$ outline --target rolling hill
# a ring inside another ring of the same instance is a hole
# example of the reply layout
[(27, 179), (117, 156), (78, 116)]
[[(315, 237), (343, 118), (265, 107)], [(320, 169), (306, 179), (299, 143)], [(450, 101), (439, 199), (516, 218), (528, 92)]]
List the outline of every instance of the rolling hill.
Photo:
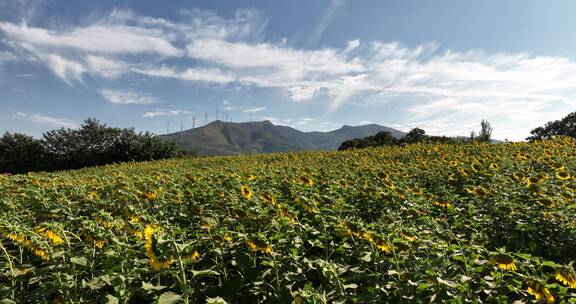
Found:
[(359, 126), (344, 126), (339, 129), (327, 132), (305, 132), (286, 126), (274, 125), (269, 121), (234, 123), (217, 120), (205, 126), (174, 133), (159, 136), (164, 142), (175, 142), (179, 147), (198, 149), (200, 155), (234, 155), (250, 153), (261, 153), (315, 150), (335, 150), (345, 140), (373, 135), (381, 131), (388, 131), (397, 138), (401, 137), (405, 134), (398, 130), (374, 124)]

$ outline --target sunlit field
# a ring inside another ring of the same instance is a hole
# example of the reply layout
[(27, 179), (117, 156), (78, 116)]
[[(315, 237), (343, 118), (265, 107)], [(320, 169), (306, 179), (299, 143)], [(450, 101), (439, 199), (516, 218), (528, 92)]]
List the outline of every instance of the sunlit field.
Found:
[(576, 140), (559, 138), (549, 141), (527, 143), (440, 145), (425, 144), (335, 152), (312, 152), (174, 160), (116, 165), (67, 172), (0, 177), (0, 295), (6, 303), (46, 302), (171, 303), (253, 303), (454, 302), (532, 302), (576, 302), (576, 277), (572, 263), (576, 258)]

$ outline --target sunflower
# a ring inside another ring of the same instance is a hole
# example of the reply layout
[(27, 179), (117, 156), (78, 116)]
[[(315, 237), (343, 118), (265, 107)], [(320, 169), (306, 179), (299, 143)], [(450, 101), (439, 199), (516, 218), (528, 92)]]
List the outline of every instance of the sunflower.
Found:
[(451, 207), (451, 204), (445, 201), (433, 201), (433, 204), (440, 207), (447, 208)]
[(250, 175), (246, 176), (246, 178), (248, 181), (252, 181), (256, 179), (256, 176), (254, 175)]
[(380, 179), (384, 179), (385, 180), (389, 178), (389, 175), (387, 173), (383, 172), (378, 172), (377, 175)]
[(547, 303), (552, 303), (556, 302), (554, 297), (548, 289), (539, 282), (531, 279), (527, 282), (527, 292), (532, 295), (534, 296), (536, 301), (542, 300), (546, 302)]
[(496, 256), (495, 256), (493, 260), (497, 265), (499, 268), (506, 271), (507, 270), (515, 271), (517, 269), (515, 264), (514, 261), (513, 257), (510, 256), (505, 254), (500, 254)]
[(157, 199), (157, 193), (153, 191), (149, 191), (151, 192), (148, 192), (144, 194), (144, 198), (149, 201)]
[(271, 195), (266, 193), (262, 193), (260, 196), (264, 201), (274, 206), (276, 203), (275, 197)]
[(470, 166), (473, 171), (476, 172), (480, 172), (481, 170), (480, 164), (476, 162), (474, 162), (474, 164), (473, 162), (471, 166)]
[(37, 233), (41, 235), (50, 240), (50, 242), (54, 245), (59, 245), (64, 243), (64, 240), (56, 233), (48, 229), (43, 227), (39, 227), (38, 229), (37, 227)]
[(100, 239), (95, 241), (95, 246), (100, 249), (101, 249), (106, 245), (107, 241), (102, 239)]
[(488, 194), (487, 190), (482, 187), (478, 187), (474, 189), (474, 195), (478, 197), (484, 197)]
[(154, 270), (160, 270), (169, 268), (172, 262), (172, 258), (164, 259), (166, 260), (161, 260), (156, 257), (155, 250), (155, 246), (157, 242), (155, 235), (160, 229), (155, 225), (147, 225), (144, 230), (145, 244), (146, 253), (149, 259), (150, 267)]
[(246, 243), (250, 250), (254, 252), (258, 252), (259, 251), (263, 253), (272, 254), (273, 251), (271, 246), (267, 245), (265, 242), (258, 240), (247, 240)]
[(526, 179), (526, 188), (529, 188), (534, 186), (538, 184), (541, 181), (537, 178), (535, 177), (531, 177)]
[(375, 244), (377, 249), (382, 252), (386, 254), (390, 254), (392, 251), (392, 246), (385, 242), (385, 241), (378, 237), (376, 237), (373, 243)]
[(342, 222), (340, 225), (340, 227), (344, 229), (347, 235), (350, 236), (356, 237), (361, 236), (362, 232), (360, 232), (362, 231), (352, 224), (347, 222)]
[(29, 249), (32, 252), (37, 256), (41, 258), (41, 259), (45, 261), (49, 261), (50, 258), (48, 252), (38, 247), (34, 246), (30, 246)]
[(551, 164), (551, 166), (556, 170), (564, 170), (564, 168), (565, 168), (563, 164), (559, 163), (555, 163), (557, 162)]
[(489, 168), (495, 171), (498, 171), (499, 169), (499, 165), (495, 163), (491, 163), (489, 166)]
[(196, 261), (200, 259), (200, 254), (199, 252), (195, 250), (192, 254), (184, 258), (187, 260), (192, 261)]
[(556, 270), (556, 274), (555, 278), (561, 283), (570, 288), (576, 288), (576, 277), (572, 271), (566, 267), (561, 267)]
[(279, 210), (278, 212), (279, 216), (285, 218), (291, 223), (295, 223), (296, 221), (296, 217), (290, 212), (286, 210), (283, 206), (279, 206)]
[(555, 175), (558, 179), (563, 181), (571, 178), (570, 174), (565, 171), (557, 171)]
[(241, 186), (240, 189), (241, 194), (247, 199), (251, 199), (253, 194), (251, 189), (245, 186)]
[(311, 186), (315, 183), (314, 182), (310, 177), (305, 176), (301, 176), (300, 179), (303, 183), (309, 186)]

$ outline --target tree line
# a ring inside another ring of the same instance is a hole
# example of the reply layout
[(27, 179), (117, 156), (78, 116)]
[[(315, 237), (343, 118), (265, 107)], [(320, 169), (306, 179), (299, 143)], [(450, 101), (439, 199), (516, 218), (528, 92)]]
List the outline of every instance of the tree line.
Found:
[(145, 161), (176, 157), (183, 154), (172, 144), (164, 143), (151, 132), (137, 132), (132, 128), (122, 128), (110, 127), (92, 118), (84, 121), (79, 129), (62, 128), (44, 133), (40, 140), (21, 133), (5, 133), (0, 139), (0, 173), (16, 174), (37, 171), (51, 171), (72, 169), (131, 161)]
[(357, 138), (345, 141), (342, 143), (338, 150), (343, 150), (392, 145), (400, 145), (411, 144), (419, 142), (444, 143), (461, 143), (474, 141), (483, 142), (490, 142), (491, 140), (492, 128), (488, 121), (482, 120), (481, 123), (481, 128), (479, 132), (472, 131), (469, 138), (463, 137), (432, 136), (426, 135), (425, 130), (419, 128), (415, 128), (410, 131), (403, 137), (398, 139), (391, 135), (391, 133), (387, 131), (383, 131), (376, 134), (375, 135), (362, 138)]

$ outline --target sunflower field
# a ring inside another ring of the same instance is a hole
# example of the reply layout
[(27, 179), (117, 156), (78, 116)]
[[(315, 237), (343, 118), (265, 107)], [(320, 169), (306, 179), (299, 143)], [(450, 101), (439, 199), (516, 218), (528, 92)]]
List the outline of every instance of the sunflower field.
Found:
[(337, 152), (311, 152), (172, 160), (106, 166), (73, 171), (0, 177), (0, 303), (432, 303), (576, 303), (576, 141), (567, 137), (547, 141), (497, 144), (419, 144)]

